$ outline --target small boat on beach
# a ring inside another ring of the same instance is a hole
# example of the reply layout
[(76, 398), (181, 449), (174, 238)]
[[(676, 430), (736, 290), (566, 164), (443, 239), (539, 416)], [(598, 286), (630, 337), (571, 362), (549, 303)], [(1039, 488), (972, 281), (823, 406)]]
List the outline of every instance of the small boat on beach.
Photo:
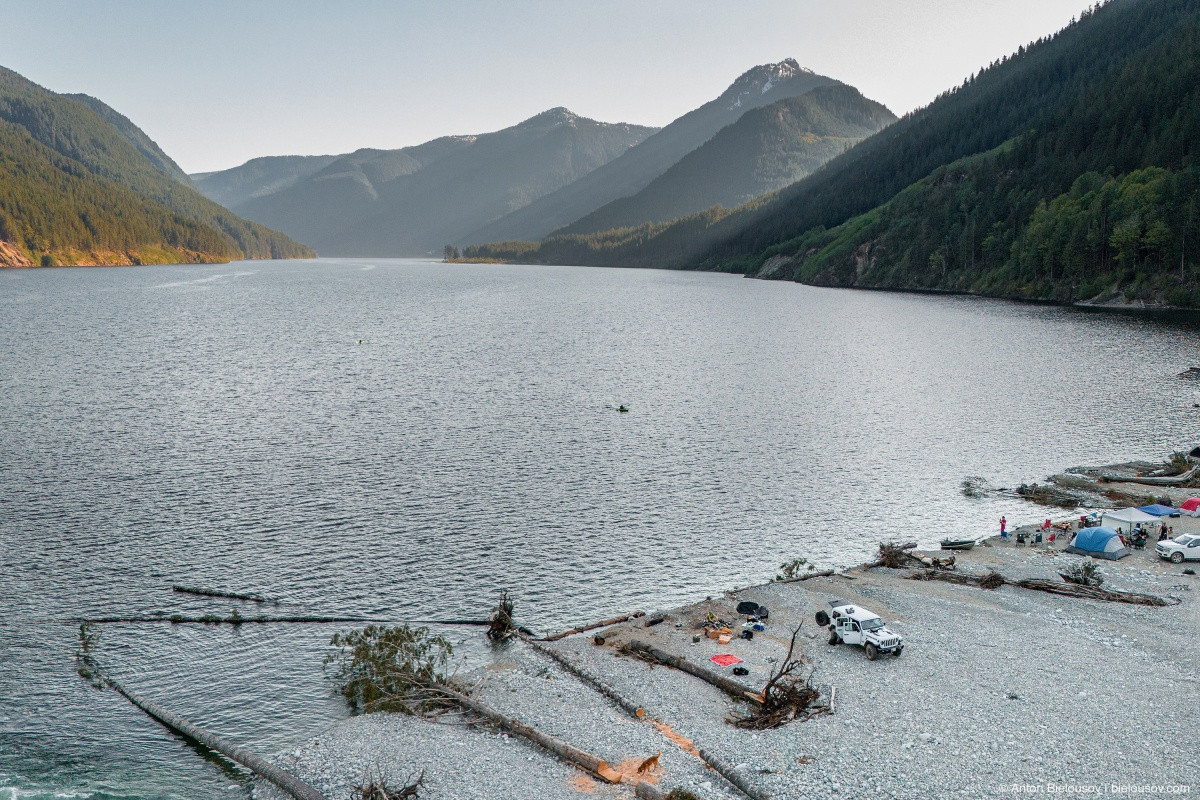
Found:
[(970, 550), (976, 545), (976, 540), (972, 539), (950, 539), (948, 538), (941, 541), (940, 546), (942, 550)]

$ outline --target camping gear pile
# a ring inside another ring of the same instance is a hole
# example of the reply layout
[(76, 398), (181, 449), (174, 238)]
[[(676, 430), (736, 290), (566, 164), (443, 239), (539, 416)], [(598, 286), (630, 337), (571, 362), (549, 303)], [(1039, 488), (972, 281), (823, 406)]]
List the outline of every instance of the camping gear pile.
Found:
[[(766, 621), (769, 617), (769, 609), (751, 601), (741, 601), (736, 608), (738, 614), (746, 618), (737, 637), (743, 640), (753, 640), (755, 633), (766, 631)], [(734, 627), (709, 611), (703, 629), (703, 635), (710, 639), (716, 639), (719, 644), (728, 644), (734, 639)], [(742, 659), (733, 654), (721, 653), (711, 657), (710, 661), (722, 667), (728, 667), (742, 663)], [(734, 667), (734, 674), (746, 675), (749, 671), (742, 667)], [(693, 636), (693, 642), (698, 642), (701, 636)]]

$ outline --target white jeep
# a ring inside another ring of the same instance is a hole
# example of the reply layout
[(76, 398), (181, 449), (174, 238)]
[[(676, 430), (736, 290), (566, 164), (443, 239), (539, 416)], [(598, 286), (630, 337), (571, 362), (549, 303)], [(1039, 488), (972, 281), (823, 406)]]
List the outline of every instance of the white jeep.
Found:
[(899, 656), (903, 650), (903, 641), (901, 636), (887, 628), (879, 616), (868, 610), (841, 600), (834, 600), (829, 602), (831, 609), (828, 613), (823, 610), (816, 612), (816, 623), (828, 627), (830, 634), (829, 645), (844, 643), (863, 646), (869, 660), (873, 660), (881, 653), (891, 653), (895, 656)]

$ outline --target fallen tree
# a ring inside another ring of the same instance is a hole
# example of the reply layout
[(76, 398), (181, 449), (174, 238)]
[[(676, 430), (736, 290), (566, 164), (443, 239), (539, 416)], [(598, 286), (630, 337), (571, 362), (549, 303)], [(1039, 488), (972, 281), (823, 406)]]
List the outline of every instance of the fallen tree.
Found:
[(604, 696), (633, 717), (640, 719), (645, 716), (644, 708), (618, 693), (606, 683), (577, 665), (558, 652), (534, 639), (526, 636), (521, 638), (533, 649), (556, 663), (562, 668)]
[(748, 700), (760, 704), (764, 703), (762, 695), (752, 691), (742, 684), (691, 662), (686, 659), (669, 653), (638, 640), (632, 640), (625, 646), (630, 652), (646, 657), (650, 660), (683, 671), (712, 685), (738, 700)]
[(362, 630), (333, 636), (331, 643), (338, 650), (326, 657), (326, 666), (336, 665), (333, 679), (352, 708), (358, 711), (395, 711), (422, 716), (458, 709), (545, 749), (573, 766), (610, 784), (634, 783), (638, 796), (650, 800), (665, 800), (668, 794), (635, 778), (624, 776), (602, 759), (490, 707), (452, 683), (444, 671), (453, 651), (449, 641), (422, 628), (370, 626)]
[(737, 727), (759, 730), (777, 728), (807, 713), (819, 694), (809, 681), (799, 679), (799, 673), (804, 665), (803, 658), (794, 654), (796, 641), (800, 629), (799, 625), (793, 632), (786, 656), (772, 672), (761, 694), (761, 702), (751, 709), (750, 713), (730, 720)]
[(1155, 595), (1108, 590), (1095, 586), (1087, 586), (1041, 579), (1010, 579), (994, 571), (982, 576), (962, 573), (951, 573), (928, 569), (915, 571), (907, 577), (914, 580), (937, 580), (987, 589), (994, 589), (1007, 585), (1064, 596), (1148, 606), (1162, 607), (1175, 604), (1169, 600)]
[(85, 623), (80, 627), (80, 647), (76, 655), (78, 674), (97, 688), (111, 688), (135, 706), (170, 730), (237, 763), (269, 781), (297, 800), (326, 800), (320, 792), (297, 777), (266, 760), (202, 728), (161, 706), (139, 696), (105, 674), (95, 657), (97, 633)]
[[(245, 616), (236, 611), (228, 615), (207, 614), (201, 615), (167, 614), (122, 616), (89, 618), (74, 618), (70, 621), (88, 624), (140, 624), (155, 623), (216, 625), (223, 624), (239, 625), (244, 624), (360, 623), (397, 624), (396, 620), (388, 620), (348, 616), (292, 615), (284, 616)], [(492, 623), (488, 620), (445, 619), (441, 620), (409, 620), (401, 624), (487, 627)]]
[(276, 605), (280, 604), (280, 600), (256, 594), (246, 594), (210, 589), (180, 585), (173, 585), (172, 590), (177, 593), (225, 599), (232, 599), (260, 603), (272, 603)]
[(591, 623), (554, 634), (542, 638), (541, 641), (548, 642), (554, 642), (569, 636), (584, 632), (598, 628), (612, 626), (633, 619), (645, 616), (645, 611), (640, 611), (633, 613), (624, 615), (600, 621)]
[(835, 570), (823, 570), (792, 577), (776, 578), (772, 583), (792, 583), (805, 581), (813, 578), (828, 577), (835, 575)]

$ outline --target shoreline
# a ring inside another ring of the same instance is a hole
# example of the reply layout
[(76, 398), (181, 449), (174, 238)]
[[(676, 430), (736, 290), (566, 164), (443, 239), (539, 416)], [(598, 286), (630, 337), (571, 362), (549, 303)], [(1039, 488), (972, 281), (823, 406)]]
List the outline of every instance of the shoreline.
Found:
[[(518, 640), (497, 647), (492, 663), (467, 675), (484, 701), (618, 764), (660, 755), (658, 772), (650, 776), (661, 790), (680, 787), (709, 800), (743, 796), (679, 743), (680, 738), (719, 757), (771, 797), (1017, 797), (1016, 786), (1177, 785), (1200, 773), (1200, 757), (1186, 747), (1200, 703), (1200, 663), (1193, 635), (1200, 625), (1199, 581), (1182, 575), (1182, 566), (1157, 561), (1152, 548), (1117, 562), (1101, 562), (1107, 588), (1177, 597), (1179, 605), (1151, 608), (1052, 595), (1011, 586), (992, 591), (940, 582), (908, 580), (908, 570), (859, 567), (797, 583), (767, 582), (544, 644), (646, 709), (667, 731), (633, 718)], [(494, 798), (497, 786), (512, 800), (632, 797), (632, 787), (602, 785), (520, 740), (458, 725), (440, 725), (398, 714), (371, 714), (340, 722), (309, 743), (277, 757), (276, 762), (334, 796), (346, 795), (366, 770), (378, 769), (397, 780), (425, 769), (424, 798)], [(800, 622), (803, 650), (816, 685), (836, 689), (836, 711), (769, 731), (738, 730), (723, 720), (741, 708), (721, 691), (682, 672), (620, 655), (617, 647), (635, 637), (721, 673), (708, 659), (719, 651), (743, 658), (746, 688), (757, 691), (785, 649), (792, 628)], [(871, 662), (857, 646), (830, 647), (812, 615), (832, 596), (876, 611), (906, 640), (904, 654)], [(958, 571), (977, 575), (994, 568), (1010, 577), (1057, 578), (1055, 570), (1081, 559), (1061, 552), (1065, 543), (1026, 548), (990, 537), (958, 556)], [(708, 612), (733, 622), (737, 601), (749, 599), (771, 608), (766, 631), (725, 645), (697, 635)], [(254, 797), (275, 800), (271, 788), (259, 784)], [(1063, 757), (1070, 752), (1078, 759), (1064, 769)], [(1199, 519), (1178, 526), (1200, 530)]]

